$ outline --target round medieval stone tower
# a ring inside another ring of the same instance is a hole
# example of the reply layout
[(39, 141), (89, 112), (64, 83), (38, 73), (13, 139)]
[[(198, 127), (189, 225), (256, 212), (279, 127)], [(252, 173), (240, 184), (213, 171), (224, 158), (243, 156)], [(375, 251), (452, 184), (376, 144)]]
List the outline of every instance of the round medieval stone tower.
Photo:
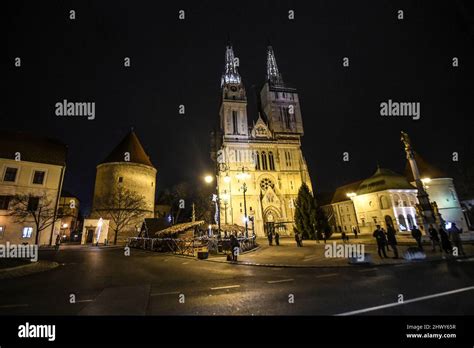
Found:
[[(107, 158), (96, 167), (96, 175), (91, 218), (110, 219), (110, 225), (108, 236), (109, 243), (125, 244), (129, 237), (137, 236), (137, 230), (141, 225), (144, 218), (154, 218), (156, 175), (157, 171), (151, 162), (134, 131), (132, 129)], [(139, 217), (127, 218), (134, 214), (129, 211), (138, 210), (142, 211)], [(141, 202), (137, 208), (137, 197), (142, 197)]]

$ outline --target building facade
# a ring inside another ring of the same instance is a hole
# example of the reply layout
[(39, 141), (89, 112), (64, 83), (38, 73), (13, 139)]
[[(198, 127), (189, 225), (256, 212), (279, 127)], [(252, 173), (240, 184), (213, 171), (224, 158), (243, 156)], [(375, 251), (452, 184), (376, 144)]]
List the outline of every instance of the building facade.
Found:
[(58, 217), (61, 219), (60, 228), (61, 241), (79, 241), (78, 238), (81, 231), (79, 230), (80, 228), (79, 214), (80, 202), (78, 198), (72, 194), (64, 190), (63, 190), (59, 201), (58, 212)]
[(247, 93), (238, 70), (232, 46), (226, 46), (225, 69), (221, 81), (221, 99), (219, 113), (219, 125), (215, 148), (217, 169), (218, 195), (221, 205), (220, 223), (247, 225), (250, 232), (262, 236), (271, 230), (277, 230), (284, 235), (290, 235), (293, 231), (295, 201), (300, 187), (304, 181), (312, 191), (312, 186), (307, 167), (301, 148), (301, 138), (303, 134), (303, 127), (300, 102), (297, 90), (285, 84), (278, 69), (272, 47), (268, 47), (267, 58), (267, 79), (257, 96), (259, 114), (256, 121), (250, 127), (247, 115)]
[(156, 170), (145, 151), (134, 131), (130, 131), (126, 136), (102, 163), (97, 166), (92, 209), (90, 218), (109, 220), (109, 238), (108, 242), (112, 244), (114, 237), (114, 229), (116, 225), (110, 215), (113, 210), (126, 210), (124, 203), (125, 198), (119, 198), (120, 193), (122, 188), (143, 197), (145, 205), (142, 208), (144, 215), (138, 219), (133, 219), (127, 222), (118, 234), (117, 239), (117, 244), (122, 244), (126, 243), (128, 238), (137, 236), (144, 218), (153, 218), (155, 203)]
[[(35, 244), (38, 232), (38, 245), (48, 245), (55, 242), (56, 237), (59, 233), (60, 221), (57, 217), (57, 212), (66, 166), (67, 149), (65, 145), (55, 140), (36, 136), (26, 133), (1, 131), (0, 136), (0, 243), (8, 242), (18, 244), (22, 243)], [(17, 210), (22, 204), (14, 205), (15, 197), (25, 196), (24, 211), (32, 210), (30, 214), (22, 221), (11, 215), (13, 209)], [(37, 215), (37, 224), (32, 214)]]

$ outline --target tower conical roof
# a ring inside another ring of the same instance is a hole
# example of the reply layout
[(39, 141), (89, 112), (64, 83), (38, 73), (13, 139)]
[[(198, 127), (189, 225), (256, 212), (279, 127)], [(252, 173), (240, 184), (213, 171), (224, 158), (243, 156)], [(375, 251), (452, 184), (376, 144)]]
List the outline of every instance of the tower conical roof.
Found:
[[(113, 150), (101, 163), (123, 162), (128, 162), (141, 164), (149, 166), (154, 167), (139, 140), (137, 136), (132, 129), (123, 139)], [(126, 153), (130, 153), (130, 160), (126, 161)]]

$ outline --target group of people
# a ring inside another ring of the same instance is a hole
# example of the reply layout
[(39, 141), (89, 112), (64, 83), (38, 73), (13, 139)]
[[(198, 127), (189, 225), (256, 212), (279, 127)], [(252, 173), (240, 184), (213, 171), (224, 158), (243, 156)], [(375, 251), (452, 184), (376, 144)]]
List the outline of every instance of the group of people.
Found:
[(452, 223), (451, 227), (447, 232), (442, 225), (436, 230), (433, 225), (429, 225), (428, 233), (432, 246), (432, 251), (436, 251), (436, 247), (439, 247), (440, 252), (444, 251), (445, 253), (449, 255), (453, 253), (453, 243), (456, 248), (459, 255), (465, 255), (460, 235), (463, 230), (458, 228), (455, 223)]
[(276, 232), (268, 232), (267, 237), (269, 242), (269, 246), (272, 246), (273, 244), (273, 238), (275, 241), (275, 245), (278, 246), (279, 246), (279, 240), (280, 236), (278, 232), (279, 231), (274, 231)]
[(377, 246), (377, 251), (380, 258), (388, 258), (386, 251), (393, 250), (394, 254), (394, 259), (398, 259), (399, 255), (397, 245), (396, 232), (392, 225), (388, 225), (387, 230), (383, 229), (380, 225), (377, 225), (372, 237), (376, 238)]
[[(447, 232), (441, 224), (437, 230), (432, 224), (429, 225), (428, 234), (432, 244), (432, 251), (435, 251), (438, 246), (441, 253), (443, 251), (450, 256), (453, 252), (453, 248), (452, 243), (456, 247), (459, 255), (465, 255), (460, 235), (463, 231), (456, 227), (456, 223), (452, 223), (452, 227)], [(380, 258), (387, 258), (387, 251), (393, 250), (395, 260), (399, 257), (397, 246), (396, 232), (393, 226), (389, 225), (386, 230), (379, 225), (377, 225), (373, 235), (377, 243), (377, 251)], [(411, 231), (411, 235), (415, 240), (419, 249), (423, 251), (422, 238), (422, 232), (415, 226)]]

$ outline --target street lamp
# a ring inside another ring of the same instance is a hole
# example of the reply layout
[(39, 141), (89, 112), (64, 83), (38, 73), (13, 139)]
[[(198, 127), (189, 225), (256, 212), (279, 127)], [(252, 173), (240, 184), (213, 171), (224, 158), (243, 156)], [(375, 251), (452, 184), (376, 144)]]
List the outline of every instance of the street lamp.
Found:
[[(217, 194), (213, 195), (213, 200), (216, 204), (216, 210), (218, 230), (218, 236), (220, 239), (221, 234), (220, 211), (220, 200), (219, 193), (218, 182), (216, 179), (216, 193)], [(211, 175), (207, 175), (204, 177), (204, 181), (208, 184), (212, 183), (214, 181), (214, 177)]]
[(243, 181), (242, 189), (243, 193), (244, 203), (244, 211), (245, 231), (245, 235), (247, 239), (248, 237), (248, 221), (246, 203), (246, 198), (247, 186), (245, 182), (245, 180), (249, 178), (250, 176), (249, 174), (245, 172), (245, 168), (243, 167), (242, 166), (242, 171), (240, 172), (236, 175), (238, 179)]
[(222, 196), (222, 199), (224, 203), (225, 215), (225, 223), (227, 226), (227, 208), (230, 196), (225, 190)]

